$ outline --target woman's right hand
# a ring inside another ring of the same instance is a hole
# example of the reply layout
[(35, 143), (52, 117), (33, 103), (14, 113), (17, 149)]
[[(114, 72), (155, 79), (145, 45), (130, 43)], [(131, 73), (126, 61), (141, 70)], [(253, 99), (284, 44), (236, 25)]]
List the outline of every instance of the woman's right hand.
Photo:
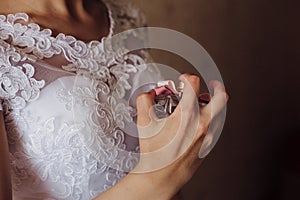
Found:
[(193, 175), (204, 159), (199, 159), (198, 156), (203, 140), (209, 125), (212, 120), (223, 108), (227, 101), (228, 97), (225, 92), (223, 84), (217, 81), (213, 81), (211, 85), (214, 90), (214, 95), (211, 99), (210, 103), (199, 109), (198, 103), (198, 99), (200, 88), (200, 79), (196, 76), (185, 74), (179, 78), (185, 85), (182, 98), (179, 104), (173, 113), (168, 117), (159, 121), (154, 114), (153, 108), (155, 95), (154, 91), (142, 94), (137, 99), (138, 121), (138, 127), (140, 143), (140, 159), (139, 163), (134, 170), (114, 186), (97, 197), (96, 200), (114, 200), (118, 199), (127, 200), (170, 200)]
[(154, 183), (159, 182), (163, 186), (170, 188), (164, 191), (164, 195), (167, 195), (165, 199), (169, 199), (173, 195), (191, 178), (204, 159), (199, 159), (198, 155), (205, 135), (212, 120), (224, 107), (228, 99), (228, 96), (225, 91), (223, 84), (218, 81), (212, 81), (211, 85), (214, 91), (214, 95), (211, 99), (210, 103), (203, 107), (198, 107), (198, 100), (200, 88), (200, 78), (194, 75), (184, 74), (179, 77), (180, 81), (184, 82), (185, 87), (181, 101), (173, 113), (168, 117), (163, 119), (159, 119), (155, 116), (153, 108), (154, 102), (155, 92), (151, 91), (140, 95), (137, 99), (138, 121), (137, 119), (140, 141), (140, 150), (141, 156), (140, 163), (132, 173), (146, 173)]

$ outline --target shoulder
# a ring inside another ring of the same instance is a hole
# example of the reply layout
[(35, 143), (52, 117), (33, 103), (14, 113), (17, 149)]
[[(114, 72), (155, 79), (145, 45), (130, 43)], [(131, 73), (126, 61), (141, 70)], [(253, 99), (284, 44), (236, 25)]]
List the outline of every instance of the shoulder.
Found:
[(112, 16), (114, 20), (114, 32), (117, 33), (121, 32), (125, 30), (131, 29), (134, 28), (143, 27), (147, 26), (146, 19), (144, 12), (137, 6), (132, 2), (129, 0), (103, 0), (104, 3), (106, 3), (111, 11)]

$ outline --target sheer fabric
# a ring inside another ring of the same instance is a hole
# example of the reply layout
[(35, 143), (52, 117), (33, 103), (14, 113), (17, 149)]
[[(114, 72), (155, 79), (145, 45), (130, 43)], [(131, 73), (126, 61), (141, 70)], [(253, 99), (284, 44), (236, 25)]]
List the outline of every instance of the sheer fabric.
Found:
[(54, 37), (50, 29), (41, 29), (38, 24), (27, 22), (30, 20), (27, 14), (21, 13), (0, 16), (0, 96), (9, 143), (12, 181), (13, 183), (14, 199), (73, 199), (91, 199), (112, 186), (126, 175), (137, 163), (138, 142), (135, 129), (132, 125), (135, 115), (135, 108), (125, 103), (128, 99), (132, 91), (139, 83), (141, 79), (159, 79), (156, 69), (141, 67), (145, 60), (143, 51), (139, 54), (131, 54), (121, 57), (103, 46), (103, 42), (115, 33), (131, 28), (140, 27), (145, 25), (144, 17), (140, 11), (126, 1), (111, 1), (105, 0), (110, 16), (110, 34), (101, 41), (93, 41), (86, 43), (75, 38), (61, 33)]

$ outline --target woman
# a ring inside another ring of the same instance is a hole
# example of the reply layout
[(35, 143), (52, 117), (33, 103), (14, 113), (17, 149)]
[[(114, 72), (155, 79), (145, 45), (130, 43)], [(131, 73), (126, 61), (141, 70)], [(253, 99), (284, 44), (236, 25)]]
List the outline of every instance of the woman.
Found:
[[(159, 170), (143, 172), (143, 168), (150, 166), (155, 160), (140, 159), (137, 164), (137, 158), (130, 153), (137, 151), (137, 143), (132, 136), (126, 134), (126, 124), (132, 121), (132, 108), (118, 101), (128, 98), (127, 93), (136, 82), (136, 78), (141, 71), (151, 74), (151, 70), (138, 68), (146, 54), (142, 52), (125, 58), (119, 58), (111, 52), (107, 52), (102, 42), (118, 32), (131, 28), (144, 26), (144, 20), (139, 11), (126, 1), (72, 0), (25, 0), (0, 0), (0, 68), (1, 86), (0, 93), (2, 103), (0, 152), (2, 160), (0, 166), (0, 199), (131, 199), (171, 199), (192, 176), (201, 163), (197, 156), (209, 122), (220, 111), (227, 101), (227, 96), (221, 83), (214, 81), (211, 85), (214, 89), (214, 95), (210, 103), (199, 111), (203, 114), (193, 110), (193, 102), (197, 101), (194, 94), (199, 96), (200, 82), (198, 77), (186, 74), (182, 75), (179, 79), (186, 84), (180, 104), (173, 114), (164, 121), (164, 125), (155, 136), (139, 141), (141, 154), (151, 152), (161, 148), (176, 136), (180, 138), (175, 144), (175, 149), (181, 149), (186, 140), (184, 135), (191, 132), (191, 127), (197, 125), (197, 136), (182, 155), (176, 151), (172, 152), (177, 160)], [(156, 128), (160, 124), (153, 116), (148, 114), (151, 110), (155, 93), (151, 91), (140, 95), (137, 99), (137, 119), (140, 135), (151, 131), (150, 121)], [(161, 153), (159, 159), (169, 159), (170, 153)], [(129, 153), (122, 157), (121, 149)], [(184, 124), (181, 129), (173, 124)]]

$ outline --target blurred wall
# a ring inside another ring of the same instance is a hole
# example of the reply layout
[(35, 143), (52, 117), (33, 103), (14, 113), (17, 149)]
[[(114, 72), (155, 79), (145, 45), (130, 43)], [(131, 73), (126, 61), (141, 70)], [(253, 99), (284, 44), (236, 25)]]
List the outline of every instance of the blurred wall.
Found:
[[(184, 188), (184, 195), (186, 200), (233, 200), (300, 199), (297, 190), (300, 185), (299, 140), (300, 109), (299, 102), (300, 83), (299, 72), (300, 46), (299, 38), (300, 34), (299, 23), (300, 15), (297, 13), (300, 7), (298, 1), (294, 0), (279, 1), (275, 0), (154, 0), (150, 1), (142, 0), (134, 0), (146, 13), (149, 26), (158, 26), (174, 29), (182, 32), (197, 40), (210, 54), (216, 63), (223, 76), (227, 90), (230, 95), (226, 124), (220, 139), (218, 143), (195, 176)], [(173, 55), (163, 52), (153, 51), (156, 61), (172, 66), (182, 72), (196, 72), (185, 61)]]

